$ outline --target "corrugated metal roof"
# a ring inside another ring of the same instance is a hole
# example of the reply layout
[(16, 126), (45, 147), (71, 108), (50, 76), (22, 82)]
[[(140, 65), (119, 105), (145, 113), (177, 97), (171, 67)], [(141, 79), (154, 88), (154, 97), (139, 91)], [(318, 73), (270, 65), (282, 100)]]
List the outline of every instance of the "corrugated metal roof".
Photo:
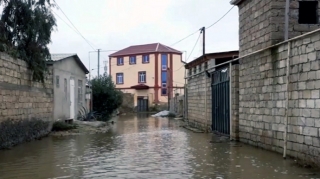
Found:
[(131, 46), (124, 49), (116, 52), (108, 56), (111, 57), (122, 56), (138, 54), (149, 53), (159, 52), (160, 53), (177, 53), (181, 54), (183, 53), (179, 51), (167, 46), (160, 43), (155, 43), (151, 44), (148, 44)]
[(52, 61), (56, 61), (63, 60), (63, 59), (71, 57), (76, 55), (78, 54), (73, 53), (75, 54), (70, 54), (72, 53), (68, 54), (51, 54), (51, 59)]
[(62, 60), (66, 59), (70, 57), (74, 57), (74, 58), (79, 66), (83, 69), (86, 74), (90, 72), (89, 71), (85, 66), (76, 53), (72, 53), (66, 54), (68, 53), (62, 54), (63, 53), (59, 54), (51, 54), (51, 60), (46, 61), (49, 63), (52, 63)]
[(230, 4), (234, 5), (238, 5), (240, 3), (244, 1), (245, 0), (231, 0)]

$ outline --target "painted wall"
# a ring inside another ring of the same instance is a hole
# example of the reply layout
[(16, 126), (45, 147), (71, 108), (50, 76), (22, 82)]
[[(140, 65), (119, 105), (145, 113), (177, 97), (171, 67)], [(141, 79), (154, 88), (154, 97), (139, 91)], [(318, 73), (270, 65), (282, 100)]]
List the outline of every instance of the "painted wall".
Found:
[(144, 96), (142, 97), (148, 97), (149, 101), (149, 106), (152, 106), (155, 96), (154, 98), (155, 92), (154, 94), (154, 89), (143, 90), (127, 89), (122, 89), (124, 90), (120, 90), (125, 93), (129, 93), (133, 94), (134, 98), (134, 106), (137, 106), (137, 97), (142, 96), (140, 97)]
[[(75, 84), (74, 91), (74, 97), (75, 97), (74, 101), (75, 103), (74, 108), (75, 114), (74, 118), (76, 118), (79, 110), (82, 106), (86, 106), (85, 102), (86, 78), (85, 72), (80, 68), (73, 57), (69, 58), (55, 62), (53, 66), (53, 71), (54, 101), (54, 120), (61, 119), (66, 119), (70, 118), (70, 79), (74, 79)], [(78, 94), (79, 80), (82, 80), (82, 98), (80, 99), (78, 98)], [(56, 78), (59, 75), (59, 86), (57, 85)], [(65, 93), (65, 84), (67, 90)], [(66, 79), (66, 84), (65, 82)]]
[[(124, 58), (124, 65), (118, 66), (117, 63), (117, 58), (114, 57), (110, 59), (111, 61), (111, 65), (110, 70), (111, 68), (111, 74), (112, 78), (116, 85), (116, 88), (130, 88), (131, 86), (138, 85), (138, 72), (141, 71), (146, 71), (146, 83), (143, 83), (149, 86), (154, 86), (155, 68), (155, 55), (150, 53), (149, 58), (149, 63), (144, 64), (143, 62), (142, 64), (142, 55), (137, 55), (136, 58), (136, 64), (129, 64), (129, 56), (122, 57)], [(123, 73), (124, 75), (124, 84), (116, 84), (116, 73)]]
[[(124, 65), (118, 66), (116, 57), (110, 57), (110, 66), (111, 74), (112, 78), (116, 85), (116, 88), (127, 91), (130, 91), (130, 93), (135, 94), (135, 106), (137, 102), (136, 96), (150, 96), (149, 98), (150, 106), (156, 98), (156, 94), (158, 94), (158, 102), (163, 103), (168, 102), (168, 96), (161, 93), (161, 86), (162, 84), (161, 79), (162, 59), (162, 55), (167, 55), (167, 65), (172, 71), (171, 75), (173, 76), (172, 84), (174, 88), (173, 91), (184, 95), (183, 87), (184, 89), (184, 65), (181, 61), (181, 55), (177, 54), (168, 54), (157, 53), (149, 55), (149, 63), (145, 64), (142, 63), (142, 55), (136, 55), (136, 64), (129, 64), (129, 56), (124, 56)], [(151, 88), (148, 90), (138, 90), (130, 89), (131, 86), (138, 85), (138, 71), (146, 71), (147, 76), (145, 85), (147, 85)], [(124, 73), (124, 84), (116, 84), (116, 73)], [(156, 66), (158, 67), (158, 72), (156, 76)], [(156, 82), (156, 78), (158, 78), (158, 82)], [(156, 64), (156, 59), (158, 63)], [(152, 100), (150, 99), (152, 95)], [(169, 82), (166, 83), (169, 85)]]

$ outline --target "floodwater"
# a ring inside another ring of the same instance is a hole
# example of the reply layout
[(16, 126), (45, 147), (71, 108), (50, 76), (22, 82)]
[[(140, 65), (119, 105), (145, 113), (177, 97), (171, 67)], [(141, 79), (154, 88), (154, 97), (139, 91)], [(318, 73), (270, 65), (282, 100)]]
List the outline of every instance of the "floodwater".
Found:
[(191, 178), (200, 179), (204, 178), (235, 179), (241, 178), (248, 179), (257, 179), (280, 178), (287, 179), (310, 178), (320, 178), (319, 174), (309, 169), (300, 168), (292, 164), (292, 160), (283, 160), (281, 155), (241, 144), (235, 144), (226, 142), (220, 143), (210, 143), (213, 139), (213, 134), (194, 133), (180, 127), (180, 122), (176, 120), (160, 119), (143, 116), (127, 117), (118, 118), (115, 124), (107, 134), (97, 134), (82, 136), (72, 136), (61, 138), (49, 137), (40, 141), (36, 141), (20, 145), (8, 151), (0, 151), (0, 179), (19, 178), (23, 179), (70, 178), (136, 178), (141, 179), (148, 178), (180, 179)]

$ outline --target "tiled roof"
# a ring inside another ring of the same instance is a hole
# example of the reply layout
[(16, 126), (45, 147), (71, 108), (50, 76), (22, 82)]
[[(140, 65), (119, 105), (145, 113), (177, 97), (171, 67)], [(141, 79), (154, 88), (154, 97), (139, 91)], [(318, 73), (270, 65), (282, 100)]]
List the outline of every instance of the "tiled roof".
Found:
[(89, 71), (85, 66), (76, 53), (71, 54), (71, 53), (69, 54), (51, 54), (51, 60), (48, 60), (48, 64), (49, 63), (53, 62), (52, 63), (62, 60), (66, 59), (70, 57), (75, 57), (73, 58), (77, 61), (76, 62), (82, 69), (86, 74), (90, 72)]
[(116, 52), (108, 56), (112, 57), (129, 55), (138, 54), (149, 53), (153, 53), (157, 52), (162, 53), (176, 53), (181, 54), (183, 53), (179, 51), (167, 46), (160, 43), (152, 43), (154, 44), (137, 45), (128, 47), (122, 50)]
[(71, 57), (76, 55), (78, 54), (51, 54), (51, 59), (52, 61), (56, 61), (63, 60), (63, 59)]

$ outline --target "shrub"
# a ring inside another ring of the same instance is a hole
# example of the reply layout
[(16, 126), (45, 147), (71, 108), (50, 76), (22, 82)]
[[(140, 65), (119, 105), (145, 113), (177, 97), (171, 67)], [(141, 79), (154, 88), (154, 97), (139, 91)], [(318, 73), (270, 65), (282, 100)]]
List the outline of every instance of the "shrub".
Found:
[(66, 131), (74, 129), (76, 129), (79, 127), (75, 124), (70, 124), (66, 123), (63, 121), (58, 121), (54, 122), (52, 127), (52, 131)]
[(93, 111), (95, 111), (101, 116), (97, 119), (103, 121), (108, 121), (111, 117), (114, 111), (120, 107), (122, 103), (123, 95), (121, 91), (116, 89), (111, 77), (111, 76), (110, 76), (105, 75), (94, 78), (91, 83), (92, 84), (93, 104)]

